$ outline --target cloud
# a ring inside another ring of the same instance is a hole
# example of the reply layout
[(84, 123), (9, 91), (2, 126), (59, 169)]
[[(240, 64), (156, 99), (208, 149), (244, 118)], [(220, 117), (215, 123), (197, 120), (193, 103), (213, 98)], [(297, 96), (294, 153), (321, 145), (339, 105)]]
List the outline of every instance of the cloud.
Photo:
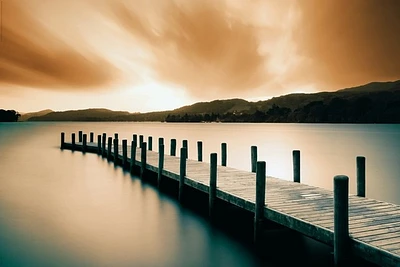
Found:
[(73, 89), (102, 86), (111, 82), (118, 71), (116, 68), (100, 56), (80, 48), (70, 45), (58, 37), (57, 33), (52, 32), (45, 26), (41, 22), (31, 10), (24, 8), (23, 1), (3, 1), (3, 27), (2, 36), (3, 40), (0, 44), (0, 83), (31, 87), (58, 89)]

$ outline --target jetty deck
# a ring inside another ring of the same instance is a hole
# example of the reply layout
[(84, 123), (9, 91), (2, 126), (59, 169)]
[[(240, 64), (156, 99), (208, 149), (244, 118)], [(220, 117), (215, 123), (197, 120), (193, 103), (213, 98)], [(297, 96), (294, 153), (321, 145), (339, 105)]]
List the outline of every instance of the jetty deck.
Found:
[[(265, 198), (263, 208), (263, 219), (270, 220), (331, 246), (334, 246), (334, 209), (334, 192), (305, 184), (288, 181), (267, 176), (265, 187)], [(349, 239), (348, 244), (350, 253), (354, 254), (366, 260), (382, 266), (400, 266), (400, 206), (354, 195), (348, 195), (348, 223)], [(256, 212), (256, 173), (243, 171), (229, 167), (217, 165), (217, 184), (215, 197), (251, 212)], [(201, 162), (196, 160), (186, 159), (186, 172), (183, 180), (185, 185), (208, 194), (210, 190), (210, 163)], [(164, 154), (163, 160), (162, 173), (164, 179), (172, 179), (177, 181), (181, 180), (181, 158)], [(140, 148), (135, 148), (135, 153), (131, 154), (131, 145), (125, 148), (125, 156), (123, 146), (118, 145), (118, 152), (114, 153), (115, 148), (108, 157), (113, 158), (118, 153), (117, 160), (143, 168), (142, 162), (143, 154)], [(61, 148), (96, 153), (105, 155), (108, 151), (102, 151), (109, 145), (92, 142), (76, 142), (66, 143), (62, 135)], [(146, 156), (145, 171), (159, 173), (159, 154), (146, 148), (144, 152)], [(131, 155), (135, 157), (133, 163)]]

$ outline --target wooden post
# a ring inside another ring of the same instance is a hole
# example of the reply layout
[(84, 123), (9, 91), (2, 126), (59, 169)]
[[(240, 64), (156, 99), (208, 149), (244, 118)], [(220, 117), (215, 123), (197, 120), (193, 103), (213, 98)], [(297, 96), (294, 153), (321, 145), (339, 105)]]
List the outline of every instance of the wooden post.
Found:
[(94, 141), (94, 133), (92, 132), (90, 132), (90, 143), (93, 143)]
[(82, 152), (85, 153), (86, 153), (87, 147), (87, 134), (83, 134), (82, 147)]
[(130, 161), (131, 159), (130, 166), (130, 172), (132, 173), (134, 172), (134, 168), (136, 165), (136, 151), (137, 143), (136, 145), (137, 140), (138, 139), (131, 141), (131, 156)]
[(164, 138), (163, 137), (159, 137), (158, 142), (159, 140), (158, 144), (159, 142), (159, 145), (164, 144)]
[(146, 142), (142, 142), (141, 147), (141, 165), (140, 176), (143, 180), (145, 175), (146, 170), (147, 154), (147, 144)]
[(114, 139), (118, 139), (118, 133), (114, 133)]
[(64, 149), (65, 139), (65, 133), (63, 132), (61, 132), (61, 140), (60, 149)]
[(293, 156), (293, 181), (299, 183), (300, 183), (300, 151), (298, 150), (293, 150), (292, 154)]
[(170, 155), (172, 156), (176, 156), (176, 139), (171, 139), (170, 150)]
[(139, 135), (139, 146), (141, 149), (142, 146), (143, 141), (144, 143), (144, 136), (143, 135)]
[(342, 175), (338, 175), (334, 177), (334, 262), (335, 266), (347, 266), (349, 243), (349, 223), (348, 219), (349, 215), (348, 210), (348, 185), (349, 177)]
[(74, 143), (76, 143), (75, 140), (75, 133), (72, 133), (71, 136), (72, 150), (73, 152), (75, 149), (76, 144)]
[(356, 159), (357, 165), (357, 196), (364, 197), (366, 196), (366, 158), (362, 156), (358, 156)]
[(136, 141), (138, 141), (137, 136), (138, 138), (137, 134), (133, 134), (133, 139), (132, 139), (135, 143), (137, 147), (138, 142)]
[(184, 191), (184, 187), (186, 172), (186, 167), (187, 151), (185, 147), (182, 147), (180, 150), (180, 168), (179, 187), (179, 191), (178, 200), (181, 202), (183, 202)]
[(153, 141), (152, 143), (153, 139), (152, 136), (149, 136), (148, 139), (148, 150), (151, 151), (152, 151), (152, 145)]
[(122, 141), (122, 156), (123, 154), (122, 165), (123, 169), (126, 169), (127, 165), (127, 141), (128, 140), (124, 139)]
[(210, 175), (209, 194), (209, 216), (212, 220), (214, 218), (215, 214), (214, 209), (215, 211), (215, 200), (216, 196), (217, 180), (217, 153), (211, 153), (210, 156)]
[(110, 162), (111, 159), (112, 147), (112, 137), (108, 137), (107, 148), (107, 158)]
[(163, 143), (159, 143), (159, 147), (158, 149), (159, 153), (158, 170), (158, 178), (157, 180), (158, 184), (158, 188), (161, 188), (162, 182), (162, 171), (164, 167), (164, 145)]
[(265, 161), (259, 161), (258, 163), (257, 161), (256, 176), (256, 195), (255, 206), (254, 229), (254, 244), (258, 244), (261, 238), (262, 231), (262, 227), (264, 216), (265, 199), (266, 183), (266, 165)]
[(107, 137), (106, 133), (103, 133), (102, 138), (102, 156), (105, 157), (106, 155), (106, 145)]
[(101, 141), (102, 137), (101, 135), (98, 135), (97, 140), (98, 150), (98, 154), (101, 155), (102, 151), (102, 145)]
[(188, 157), (188, 141), (187, 140), (183, 140), (182, 143), (182, 147), (185, 148), (186, 148), (186, 160)]
[(197, 145), (198, 157), (198, 161), (201, 162), (202, 162), (203, 158), (203, 145), (202, 141), (197, 141)]
[(82, 139), (83, 133), (84, 132), (80, 131), (78, 133), (78, 141), (79, 143), (83, 142)]
[(251, 146), (251, 172), (255, 173), (256, 172), (257, 162), (257, 146)]
[(227, 166), (227, 145), (226, 143), (222, 143), (221, 146), (221, 165), (223, 166)]
[[(119, 159), (118, 154), (119, 156), (119, 141), (116, 137), (114, 140), (114, 164), (118, 164)], [(116, 135), (117, 137), (117, 134)]]

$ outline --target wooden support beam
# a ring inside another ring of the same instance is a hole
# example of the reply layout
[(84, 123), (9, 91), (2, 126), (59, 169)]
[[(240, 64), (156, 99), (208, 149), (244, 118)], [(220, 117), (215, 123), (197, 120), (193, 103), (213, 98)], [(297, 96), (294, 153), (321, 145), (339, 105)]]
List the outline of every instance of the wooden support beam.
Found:
[(110, 161), (112, 156), (112, 137), (108, 137), (107, 146), (107, 157), (108, 161)]
[(133, 141), (134, 141), (137, 147), (138, 142), (138, 138), (137, 134), (133, 134), (132, 142)]
[(260, 242), (262, 231), (264, 216), (265, 199), (266, 199), (265, 193), (266, 191), (266, 161), (258, 161), (256, 169), (256, 193), (255, 206), (254, 229), (254, 242), (256, 245)]
[(203, 160), (203, 143), (202, 141), (198, 141), (197, 144), (198, 157), (198, 161), (202, 162)]
[(159, 146), (158, 150), (159, 152), (158, 169), (158, 178), (157, 180), (158, 188), (161, 188), (162, 186), (162, 173), (164, 166), (164, 144), (160, 142), (159, 141)]
[(215, 216), (215, 201), (216, 197), (217, 181), (217, 153), (211, 153), (210, 156), (210, 174), (209, 193), (209, 216), (211, 220), (213, 220)]
[[(114, 164), (116, 164), (117, 165), (119, 160), (119, 156), (118, 158), (119, 152), (119, 141), (116, 137), (114, 140)], [(117, 133), (116, 136), (118, 136)]]
[(188, 157), (188, 141), (187, 140), (183, 140), (182, 143), (182, 147), (185, 148), (186, 148), (186, 160)]
[(106, 133), (103, 133), (102, 136), (102, 156), (105, 157), (106, 155), (106, 147), (107, 137)]
[(84, 141), (82, 141), (83, 139), (83, 131), (79, 131), (78, 134), (78, 142), (80, 143)]
[(88, 142), (93, 143), (94, 141), (94, 133), (92, 132), (90, 132), (90, 141)]
[(87, 149), (87, 134), (83, 134), (82, 147), (82, 152), (85, 153), (86, 153)]
[(357, 156), (356, 160), (357, 168), (357, 196), (364, 197), (366, 196), (366, 158), (362, 156)]
[(292, 154), (293, 156), (293, 181), (295, 182), (300, 183), (300, 151), (298, 150), (293, 150)]
[(183, 202), (184, 192), (184, 188), (186, 172), (186, 167), (187, 153), (187, 149), (184, 147), (183, 146), (180, 150), (180, 167), (179, 186), (178, 198), (180, 202)]
[(152, 151), (153, 144), (153, 140), (152, 136), (149, 136), (148, 139), (148, 150), (151, 151)]
[(131, 143), (131, 154), (130, 161), (131, 159), (130, 166), (130, 172), (133, 173), (136, 165), (136, 150), (137, 146), (136, 141), (137, 143), (137, 137), (135, 141), (135, 138)]
[(64, 149), (65, 139), (65, 133), (63, 132), (61, 132), (61, 138), (60, 149)]
[(125, 169), (126, 169), (127, 165), (127, 141), (128, 140), (124, 139), (122, 141), (122, 168)]
[(223, 166), (227, 166), (227, 145), (226, 143), (222, 143), (221, 146), (221, 165)]
[(251, 172), (255, 173), (256, 172), (257, 164), (257, 146), (251, 146)]
[(172, 156), (176, 156), (176, 139), (171, 139), (170, 150), (170, 155)]
[(147, 144), (146, 142), (142, 142), (141, 145), (141, 165), (140, 174), (140, 178), (144, 179), (145, 177), (146, 170), (147, 158)]
[(343, 175), (339, 175), (334, 177), (334, 262), (335, 266), (348, 266), (349, 254), (348, 252), (350, 247), (349, 246), (349, 211), (348, 196), (349, 192), (348, 187), (349, 178)]
[(97, 137), (97, 142), (98, 150), (97, 152), (100, 156), (102, 152), (102, 143), (101, 139), (102, 141), (102, 137), (103, 136), (99, 135)]
[(75, 133), (73, 133), (72, 132), (71, 137), (72, 151), (76, 150), (75, 149), (76, 144), (75, 137)]

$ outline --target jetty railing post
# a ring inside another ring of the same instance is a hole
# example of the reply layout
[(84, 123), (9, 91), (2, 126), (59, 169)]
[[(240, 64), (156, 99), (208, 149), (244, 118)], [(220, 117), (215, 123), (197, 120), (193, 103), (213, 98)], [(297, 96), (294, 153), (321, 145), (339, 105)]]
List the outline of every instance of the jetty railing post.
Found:
[(111, 160), (112, 148), (112, 137), (108, 137), (107, 146), (107, 158), (109, 162)]
[(197, 143), (198, 159), (199, 162), (202, 162), (203, 158), (203, 145), (202, 141), (198, 141)]
[(162, 173), (164, 166), (164, 144), (160, 142), (159, 145), (158, 151), (159, 151), (158, 171), (158, 178), (157, 180), (158, 184), (158, 188), (161, 188), (162, 184)]
[(65, 133), (63, 132), (61, 132), (61, 140), (60, 149), (64, 149), (65, 139)]
[(92, 132), (90, 132), (90, 143), (93, 143), (94, 141), (94, 133)]
[(149, 136), (148, 139), (148, 150), (151, 151), (152, 151), (152, 150), (153, 144), (152, 146), (153, 142), (152, 143), (153, 139), (152, 136)]
[(141, 145), (141, 165), (140, 176), (143, 180), (145, 175), (146, 170), (147, 158), (147, 144), (146, 142), (142, 142)]
[(133, 134), (133, 139), (132, 139), (135, 143), (136, 147), (138, 143), (137, 140), (138, 142), (137, 136), (138, 138), (137, 134)]
[(102, 152), (102, 141), (101, 143), (102, 136), (100, 135), (98, 135), (97, 138), (98, 151), (97, 151), (100, 156)]
[(86, 153), (87, 147), (87, 134), (83, 134), (82, 147), (82, 152), (85, 153)]
[(127, 165), (127, 141), (128, 140), (124, 139), (122, 141), (122, 165), (123, 169), (126, 169)]
[(221, 146), (221, 165), (223, 166), (227, 166), (227, 145), (226, 143), (222, 143)]
[(257, 146), (251, 146), (251, 172), (255, 173), (256, 172), (257, 164)]
[(209, 194), (209, 217), (213, 220), (215, 215), (215, 211), (214, 213), (215, 207), (216, 190), (217, 186), (217, 153), (211, 153), (210, 156), (210, 175)]
[(183, 146), (180, 150), (180, 168), (179, 185), (178, 198), (179, 202), (183, 202), (184, 192), (184, 187), (186, 172), (186, 165), (187, 153), (187, 149), (184, 147)]
[(349, 178), (343, 175), (339, 175), (334, 177), (334, 262), (335, 266), (347, 266), (349, 243), (349, 227), (348, 200), (348, 184)]
[(83, 132), (84, 131), (79, 131), (78, 134), (78, 142), (81, 143), (82, 142)]
[(182, 147), (185, 148), (186, 148), (186, 160), (188, 157), (188, 141), (187, 140), (183, 140), (182, 143)]
[(357, 156), (356, 160), (357, 166), (357, 196), (364, 197), (366, 196), (366, 161), (365, 157), (361, 156)]
[(172, 156), (176, 156), (176, 139), (171, 139), (170, 150), (170, 155)]
[(72, 150), (73, 152), (75, 149), (76, 144), (75, 139), (75, 135), (76, 137), (75, 133), (72, 133), (71, 136)]
[[(114, 164), (118, 164), (119, 156), (118, 158), (119, 152), (119, 142), (118, 138), (115, 138), (114, 141)], [(115, 134), (115, 136), (118, 136), (118, 134)]]
[(106, 133), (103, 133), (102, 138), (102, 156), (105, 157), (106, 155), (106, 145), (107, 137)]
[(144, 136), (143, 135), (139, 135), (139, 147), (141, 148), (144, 141)]
[(298, 150), (293, 150), (292, 154), (293, 156), (293, 181), (299, 183), (300, 183), (300, 151)]
[(258, 244), (261, 238), (263, 220), (264, 218), (265, 197), (266, 185), (266, 162), (264, 161), (259, 161), (258, 163), (257, 161), (256, 176), (256, 195), (255, 206), (254, 229), (254, 244)]
[(136, 151), (137, 143), (136, 145), (137, 140), (138, 139), (131, 141), (131, 156), (130, 161), (131, 159), (130, 166), (130, 172), (132, 173), (134, 172), (134, 168), (136, 164)]

